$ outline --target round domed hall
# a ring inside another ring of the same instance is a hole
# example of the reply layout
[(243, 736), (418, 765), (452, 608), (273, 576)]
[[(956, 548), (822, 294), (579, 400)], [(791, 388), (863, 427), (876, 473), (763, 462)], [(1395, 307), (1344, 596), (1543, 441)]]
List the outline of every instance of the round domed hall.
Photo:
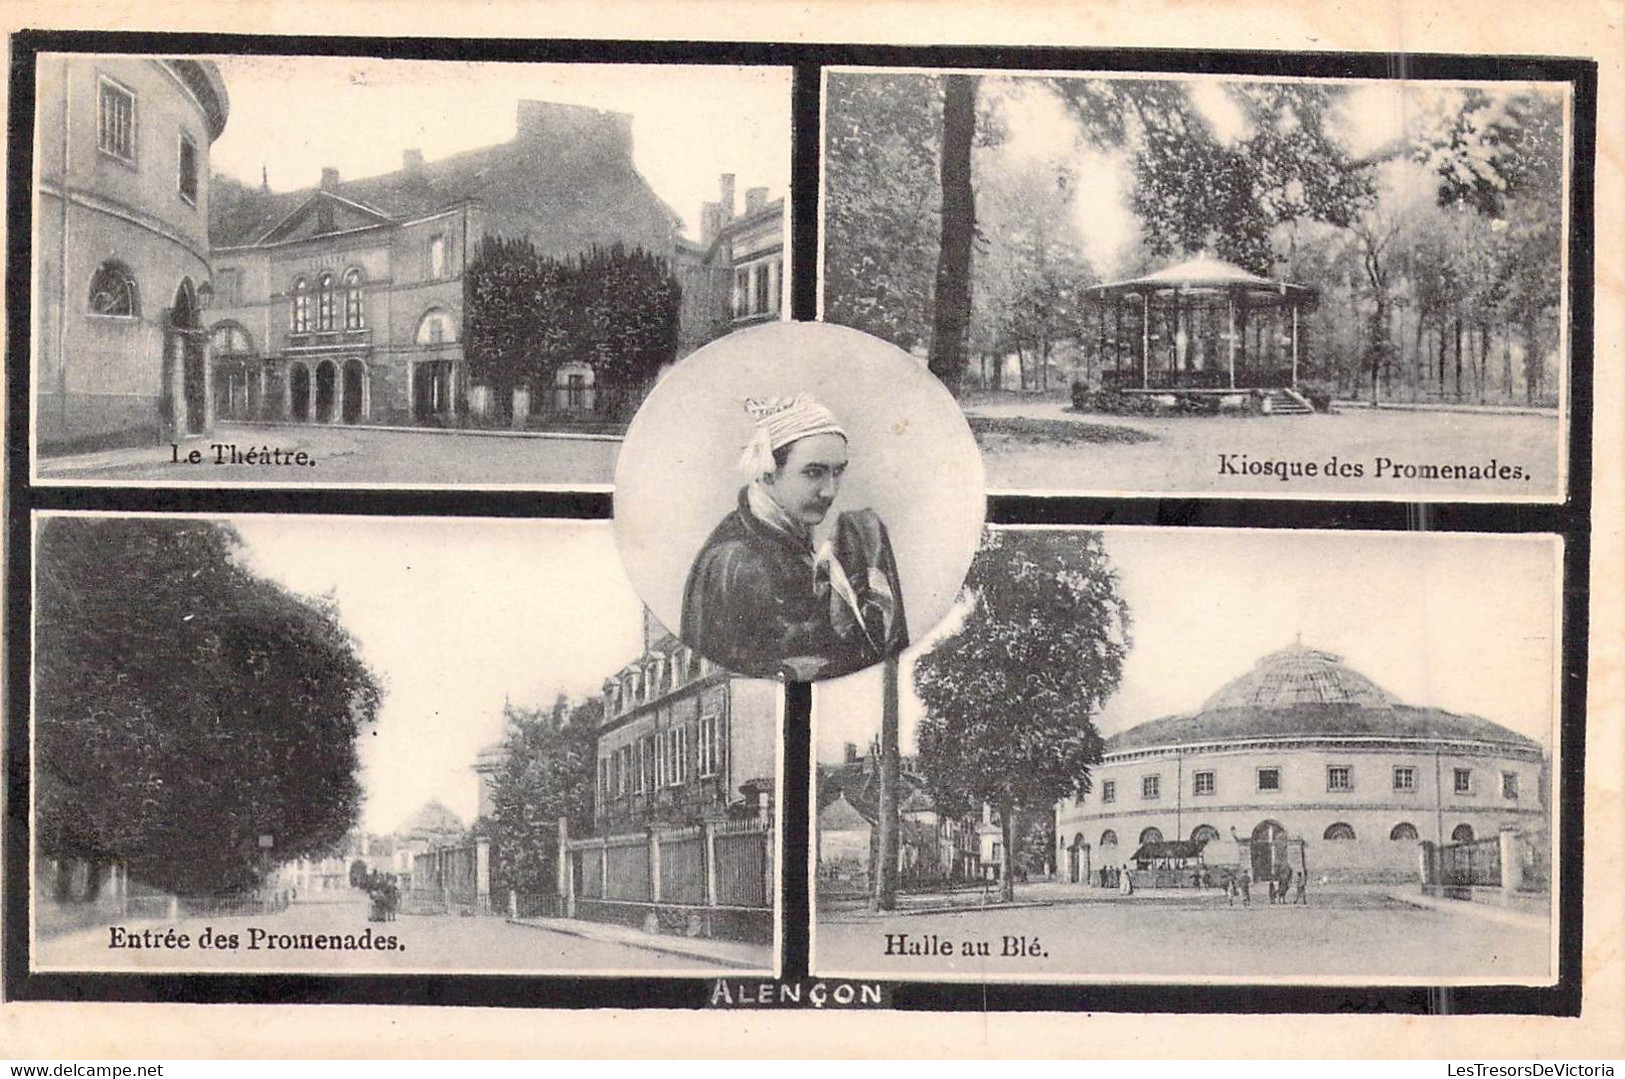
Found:
[(1220, 688), (1193, 714), (1168, 716), (1139, 724), (1108, 738), (1088, 795), (1062, 801), (1056, 808), (1058, 863), (1063, 880), (1092, 883), (1101, 868), (1131, 865), (1146, 843), (1206, 840), (1206, 862), (1249, 862), (1255, 880), (1266, 876), (1288, 842), (1300, 851), (1311, 878), (1343, 882), (1399, 883), (1419, 878), (1419, 841), (1443, 845), (1495, 838), (1502, 830), (1533, 834), (1547, 829), (1547, 756), (1541, 744), (1484, 718), (1404, 703), (1331, 653), (1297, 644), (1264, 656), (1248, 671)]

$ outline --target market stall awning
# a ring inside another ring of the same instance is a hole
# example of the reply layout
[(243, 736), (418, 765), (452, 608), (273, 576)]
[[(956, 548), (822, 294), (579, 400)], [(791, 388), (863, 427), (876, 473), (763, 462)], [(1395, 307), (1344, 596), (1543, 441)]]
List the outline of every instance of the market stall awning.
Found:
[(1148, 861), (1164, 858), (1175, 859), (1192, 859), (1200, 857), (1208, 841), (1204, 840), (1180, 840), (1147, 842), (1141, 845), (1133, 855), (1133, 860), (1139, 861), (1143, 860)]

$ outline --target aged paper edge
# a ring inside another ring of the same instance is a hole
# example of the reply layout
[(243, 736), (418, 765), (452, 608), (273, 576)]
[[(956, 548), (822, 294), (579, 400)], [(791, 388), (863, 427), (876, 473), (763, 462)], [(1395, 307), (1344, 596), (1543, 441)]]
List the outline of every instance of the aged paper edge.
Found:
[[(1625, 1055), (1625, 963), (1621, 963), (1625, 911), (1617, 901), (1625, 876), (1620, 764), (1625, 758), (1618, 715), (1625, 709), (1625, 615), (1616, 599), (1625, 588), (1625, 458), (1619, 404), (1625, 397), (1625, 256), (1610, 245), (1597, 258), (1593, 399), (1602, 402), (1593, 436), (1592, 595), (1588, 708), (1584, 1000), (1580, 1019), (1489, 1016), (1410, 1017), (1001, 1014), (981, 1017), (886, 1013), (584, 1013), (535, 1023), (507, 1010), (355, 1007), (8, 1004), (0, 1011), (0, 1040), (13, 1056), (315, 1058), (461, 1056), (728, 1056), (1141, 1057), (1187, 1054), (1197, 1044), (1206, 1057), (1614, 1058)], [(964, 0), (952, 9), (924, 2), (694, 2), (678, 8), (646, 2), (491, 3), (459, 9), (421, 0), (326, 3), (224, 0), (208, 8), (111, 3), (23, 3), (7, 8), (7, 27), (370, 34), (386, 23), (396, 35), (510, 37), (518, 26), (530, 37), (1268, 49), (1484, 53), (1591, 57), (1599, 61), (1596, 234), (1617, 237), (1625, 226), (1625, 7), (1617, 0), (1534, 0), (1490, 12), (1437, 0), (1308, 0), (1295, 4), (1196, 0), (1081, 8), (1071, 3)]]

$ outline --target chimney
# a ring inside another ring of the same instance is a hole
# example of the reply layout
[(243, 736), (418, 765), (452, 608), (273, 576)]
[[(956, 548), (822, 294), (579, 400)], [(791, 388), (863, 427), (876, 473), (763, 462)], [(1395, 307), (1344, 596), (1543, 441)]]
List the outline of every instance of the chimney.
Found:
[(321, 174), (320, 189), (324, 191), (334, 191), (339, 186), (340, 178), (338, 169), (333, 167), (323, 167)]
[(734, 216), (735, 186), (735, 175), (731, 173), (721, 174), (720, 189), (721, 193), (720, 204), (723, 222), (730, 221)]
[(403, 150), (403, 170), (407, 177), (415, 179), (421, 177), (423, 171), (424, 161), (421, 149), (414, 148)]
[(715, 240), (721, 229), (721, 209), (719, 204), (715, 202), (704, 202), (702, 208), (700, 227), (701, 231), (700, 239), (701, 245), (708, 246)]
[(766, 206), (768, 189), (764, 187), (753, 187), (746, 190), (745, 195), (745, 211), (746, 215), (757, 213)]
[(856, 763), (859, 758), (857, 743), (848, 741), (844, 745), (844, 757), (845, 763), (850, 764)]

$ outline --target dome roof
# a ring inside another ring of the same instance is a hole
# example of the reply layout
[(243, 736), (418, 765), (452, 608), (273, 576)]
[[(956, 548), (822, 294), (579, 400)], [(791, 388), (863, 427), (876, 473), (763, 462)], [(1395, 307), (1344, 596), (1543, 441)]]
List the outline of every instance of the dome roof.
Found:
[(1259, 659), (1252, 670), (1223, 686), (1203, 704), (1202, 712), (1241, 707), (1280, 708), (1301, 704), (1344, 704), (1367, 708), (1383, 708), (1397, 704), (1397, 699), (1366, 677), (1341, 664), (1341, 656), (1295, 644)]
[(1367, 677), (1345, 666), (1335, 654), (1296, 644), (1261, 658), (1251, 670), (1221, 687), (1195, 714), (1170, 716), (1142, 723), (1106, 739), (1106, 754), (1202, 743), (1328, 738), (1464, 741), (1492, 744), (1512, 754), (1537, 758), (1544, 755), (1539, 742), (1480, 717), (1403, 704)]

